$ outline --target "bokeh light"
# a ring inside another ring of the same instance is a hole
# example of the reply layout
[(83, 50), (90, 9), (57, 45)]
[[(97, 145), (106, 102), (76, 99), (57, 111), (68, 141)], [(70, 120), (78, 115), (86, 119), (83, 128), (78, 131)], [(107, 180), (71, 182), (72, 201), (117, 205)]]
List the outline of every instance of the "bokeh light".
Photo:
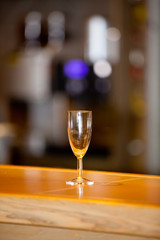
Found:
[(100, 60), (100, 61), (95, 62), (93, 68), (94, 72), (97, 76), (101, 78), (105, 78), (111, 75), (112, 71), (112, 67), (110, 63), (108, 61), (104, 60)]
[(106, 59), (107, 55), (107, 47), (106, 36), (107, 22), (105, 18), (99, 15), (94, 15), (96, 16), (92, 16), (88, 21), (87, 26), (87, 45), (86, 52), (88, 60), (93, 63), (98, 60), (102, 59)]
[(63, 71), (65, 76), (70, 79), (75, 79), (75, 80), (84, 78), (85, 77), (86, 77), (89, 71), (89, 66), (83, 61), (79, 59), (75, 59), (71, 60), (65, 63), (64, 66)]
[(144, 65), (145, 60), (143, 52), (139, 49), (132, 49), (129, 54), (129, 60), (131, 65), (138, 68), (143, 67)]

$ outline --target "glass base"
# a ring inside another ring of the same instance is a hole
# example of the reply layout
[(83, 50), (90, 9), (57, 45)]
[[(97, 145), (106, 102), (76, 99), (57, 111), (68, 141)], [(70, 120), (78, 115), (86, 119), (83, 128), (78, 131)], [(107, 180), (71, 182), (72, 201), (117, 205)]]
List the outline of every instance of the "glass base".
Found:
[(80, 184), (93, 185), (94, 183), (94, 181), (86, 179), (87, 178), (83, 178), (77, 177), (77, 178), (70, 180), (66, 181), (66, 184), (73, 185)]

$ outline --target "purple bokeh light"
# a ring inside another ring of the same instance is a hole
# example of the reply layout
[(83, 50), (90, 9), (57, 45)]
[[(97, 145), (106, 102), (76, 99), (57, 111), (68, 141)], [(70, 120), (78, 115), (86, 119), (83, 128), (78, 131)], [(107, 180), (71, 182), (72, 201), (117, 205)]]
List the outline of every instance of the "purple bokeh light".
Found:
[(77, 59), (72, 59), (74, 60), (67, 61), (64, 66), (63, 70), (64, 74), (67, 78), (78, 80), (78, 79), (82, 79), (87, 76), (87, 75), (89, 71), (89, 67), (83, 60)]

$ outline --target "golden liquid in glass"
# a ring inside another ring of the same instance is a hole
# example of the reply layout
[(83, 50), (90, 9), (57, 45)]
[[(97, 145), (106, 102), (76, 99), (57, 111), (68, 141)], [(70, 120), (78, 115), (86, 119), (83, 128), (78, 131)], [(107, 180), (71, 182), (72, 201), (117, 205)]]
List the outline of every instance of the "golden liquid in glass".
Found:
[(85, 154), (88, 148), (90, 142), (91, 134), (91, 130), (89, 130), (80, 134), (79, 133), (78, 134), (76, 130), (72, 130), (68, 129), (68, 131), (69, 141), (73, 152), (75, 156), (79, 159), (79, 158), (83, 158), (83, 157)]

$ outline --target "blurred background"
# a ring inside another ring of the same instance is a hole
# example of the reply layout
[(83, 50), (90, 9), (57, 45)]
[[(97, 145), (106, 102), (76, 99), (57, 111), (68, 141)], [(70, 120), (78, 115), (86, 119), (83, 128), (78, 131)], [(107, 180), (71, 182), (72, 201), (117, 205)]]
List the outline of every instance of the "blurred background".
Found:
[(71, 168), (76, 168), (76, 160), (70, 148), (67, 136), (67, 110), (90, 109), (93, 113), (93, 128), (91, 142), (87, 153), (84, 158), (84, 168), (94, 170), (154, 174), (160, 174), (160, 67), (160, 0), (155, 0), (73, 0), (0, 0), (0, 164), (6, 164)]

